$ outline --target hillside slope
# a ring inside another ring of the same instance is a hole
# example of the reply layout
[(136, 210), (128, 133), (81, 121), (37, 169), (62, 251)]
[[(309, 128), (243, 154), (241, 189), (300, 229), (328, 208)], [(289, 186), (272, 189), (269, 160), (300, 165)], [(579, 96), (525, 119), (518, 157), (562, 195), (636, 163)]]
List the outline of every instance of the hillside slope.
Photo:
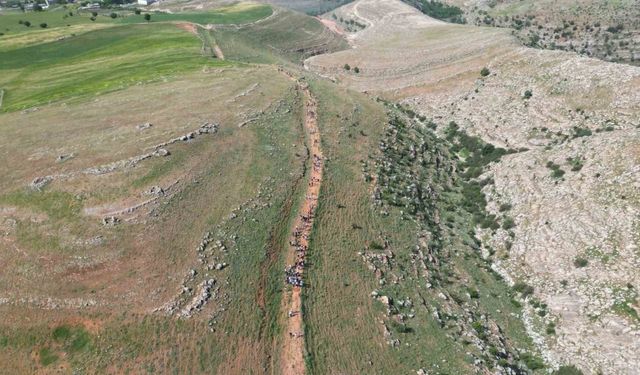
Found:
[(517, 0), (487, 1), (447, 0), (446, 3), (458, 6), (464, 10), (467, 21), (471, 24), (509, 28), (525, 43), (538, 48), (566, 50), (605, 60), (637, 65), (640, 61), (640, 7), (635, 0), (610, 1), (602, 0), (590, 0), (568, 1), (547, 0), (525, 1)]
[[(428, 17), (398, 0), (358, 0), (318, 18), (266, 4), (178, 0), (152, 4), (138, 14), (127, 7), (99, 10), (97, 16), (70, 3), (37, 13), (11, 13), (0, 47), (0, 361), (0, 373), (357, 374), (542, 374), (572, 363), (587, 373), (633, 373), (638, 361), (638, 207), (640, 72), (632, 66), (612, 64), (567, 53), (527, 49), (506, 29), (448, 24)], [(18, 16), (51, 23), (39, 29), (14, 21)], [(296, 1), (296, 5), (333, 6), (339, 2)]]
[[(348, 87), (405, 103), (414, 111), (437, 123), (438, 133), (444, 136), (458, 127), (494, 145), (522, 151), (500, 158), (483, 177), (493, 182), (483, 188), (488, 201), (488, 208), (497, 218), (504, 217), (501, 228), (477, 229), (476, 236), (483, 241), (484, 254), (505, 277), (518, 285), (531, 285), (535, 299), (529, 299), (524, 319), (549, 364), (572, 363), (589, 372), (632, 373), (637, 366), (638, 336), (637, 274), (634, 270), (640, 259), (637, 250), (638, 192), (638, 130), (640, 69), (628, 66), (606, 63), (568, 53), (534, 50), (521, 47), (503, 30), (439, 24), (417, 13), (410, 15), (406, 5), (398, 2), (361, 0), (333, 12), (343, 19), (356, 19), (365, 26), (349, 35), (354, 49), (307, 59), (305, 66)], [(483, 66), (488, 68), (486, 76), (479, 74)], [(423, 17), (419, 23), (406, 20)]]

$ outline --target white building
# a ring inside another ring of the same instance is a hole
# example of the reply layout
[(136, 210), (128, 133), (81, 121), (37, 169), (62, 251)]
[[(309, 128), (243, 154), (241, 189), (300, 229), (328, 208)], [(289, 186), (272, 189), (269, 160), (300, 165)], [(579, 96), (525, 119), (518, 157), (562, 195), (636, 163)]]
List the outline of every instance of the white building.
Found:
[(137, 0), (137, 3), (140, 5), (149, 5), (155, 2), (155, 0)]

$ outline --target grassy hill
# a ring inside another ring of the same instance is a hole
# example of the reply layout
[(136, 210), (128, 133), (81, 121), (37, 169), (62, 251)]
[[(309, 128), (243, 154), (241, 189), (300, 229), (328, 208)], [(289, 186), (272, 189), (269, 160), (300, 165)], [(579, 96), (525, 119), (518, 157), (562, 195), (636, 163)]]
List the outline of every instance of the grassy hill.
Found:
[[(574, 58), (575, 69), (564, 66), (565, 54), (524, 49), (507, 30), (450, 24), (426, 16), (400, 1), (358, 0), (317, 18), (276, 6), (252, 3), (168, 2), (137, 12), (126, 8), (104, 9), (96, 17), (71, 5), (35, 13), (2, 12), (0, 44), (0, 292), (0, 374), (69, 373), (288, 374), (292, 360), (290, 343), (304, 354), (303, 374), (470, 374), (475, 373), (542, 374), (568, 363), (590, 371), (600, 361), (553, 345), (589, 325), (562, 313), (575, 296), (584, 274), (563, 271), (550, 275), (535, 268), (574, 261), (540, 249), (549, 240), (539, 234), (540, 227), (555, 230), (569, 219), (550, 213), (550, 206), (568, 203), (559, 170), (574, 184), (572, 199), (587, 205), (593, 197), (590, 186), (637, 201), (627, 174), (636, 162), (635, 127), (637, 70)], [(615, 285), (616, 304), (599, 317), (632, 319), (636, 294), (593, 265), (608, 249), (584, 251), (589, 276), (603, 285)], [(295, 289), (284, 281), (299, 230), (294, 223), (310, 221), (304, 259), (303, 288)], [(606, 216), (625, 218), (630, 213), (613, 205), (585, 218), (573, 205), (562, 211), (607, 231)], [(291, 5), (310, 13), (338, 6), (339, 2), (300, 1)], [(568, 243), (592, 232), (571, 229), (571, 236), (552, 242), (567, 255), (577, 251)], [(620, 146), (627, 158), (587, 150), (602, 150), (606, 141)], [(300, 291), (301, 311), (291, 310), (294, 291)], [(291, 333), (290, 320), (302, 316), (302, 329)], [(560, 277), (567, 279), (564, 291), (552, 293)], [(320, 184), (318, 197), (308, 195), (314, 184)], [(517, 252), (528, 246), (537, 251), (523, 256)], [(628, 260), (633, 249), (617, 249)], [(609, 332), (592, 340), (601, 344)], [(619, 192), (607, 183), (616, 180)]]

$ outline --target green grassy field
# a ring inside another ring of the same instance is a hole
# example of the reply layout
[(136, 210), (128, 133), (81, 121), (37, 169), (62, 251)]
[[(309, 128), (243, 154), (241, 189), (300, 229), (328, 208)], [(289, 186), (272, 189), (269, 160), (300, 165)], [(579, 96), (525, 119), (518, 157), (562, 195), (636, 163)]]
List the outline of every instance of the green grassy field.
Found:
[[(108, 12), (100, 10), (95, 22), (90, 20), (91, 12), (59, 8), (48, 11), (23, 13), (12, 11), (0, 15), (0, 30), (4, 30), (2, 38), (6, 43), (0, 43), (0, 88), (4, 93), (0, 111), (13, 111), (67, 99), (77, 100), (94, 95), (124, 88), (130, 85), (169, 79), (184, 72), (193, 71), (200, 68), (228, 66), (229, 63), (214, 60), (210, 50), (203, 57), (202, 42), (199, 37), (177, 27), (173, 23), (181, 21), (205, 24), (239, 24), (250, 23), (269, 16), (273, 12), (269, 5), (250, 3), (239, 3), (210, 11), (197, 13), (152, 13), (151, 22), (146, 22), (142, 15), (136, 15), (131, 11), (115, 11), (118, 17), (112, 20)], [(30, 21), (31, 27), (22, 26), (19, 21)], [(38, 24), (47, 22), (48, 28), (41, 28)]]
[[(99, 10), (100, 14), (96, 17), (96, 21), (91, 21), (91, 12), (79, 11), (73, 5), (67, 8), (59, 7), (40, 12), (4, 11), (0, 12), (0, 32), (4, 34), (0, 39), (0, 41), (12, 35), (40, 31), (54, 28), (96, 23), (113, 23), (114, 20), (109, 17), (109, 13)], [(47, 29), (41, 28), (40, 23), (47, 23)], [(20, 21), (28, 21), (30, 26), (18, 23)]]
[(1, 111), (13, 111), (66, 99), (76, 100), (142, 83), (168, 79), (181, 73), (197, 70), (203, 67), (228, 66), (227, 62), (218, 61), (200, 53), (202, 42), (195, 36), (170, 24), (154, 24), (150, 25), (129, 25), (92, 31), (59, 41), (20, 48), (0, 53), (0, 85), (5, 92)]
[[(270, 6), (263, 4), (236, 4), (211, 11), (192, 13), (187, 12), (181, 13), (171, 13), (151, 12), (151, 22), (183, 21), (201, 24), (203, 25), (210, 24), (222, 25), (229, 24), (244, 24), (254, 22), (267, 17), (271, 15), (273, 11)], [(132, 15), (122, 18), (117, 19), (117, 23), (145, 23), (144, 16), (144, 12), (139, 15)]]
[[(54, 28), (98, 24), (121, 24), (148, 23), (144, 18), (144, 11), (137, 15), (131, 10), (108, 9), (88, 10), (82, 10), (75, 6), (70, 5), (62, 7), (55, 7), (45, 11), (37, 12), (26, 12), (10, 10), (0, 12), (0, 40), (18, 34), (46, 31)], [(203, 24), (244, 24), (254, 22), (272, 15), (273, 10), (269, 5), (253, 3), (239, 3), (201, 12), (182, 12), (178, 13), (148, 12), (152, 17), (149, 23), (182, 21)], [(91, 20), (93, 11), (97, 13), (95, 20)], [(29, 21), (29, 27), (19, 21)], [(41, 23), (47, 23), (46, 29), (41, 27)], [(116, 18), (111, 17), (112, 13), (117, 14)]]

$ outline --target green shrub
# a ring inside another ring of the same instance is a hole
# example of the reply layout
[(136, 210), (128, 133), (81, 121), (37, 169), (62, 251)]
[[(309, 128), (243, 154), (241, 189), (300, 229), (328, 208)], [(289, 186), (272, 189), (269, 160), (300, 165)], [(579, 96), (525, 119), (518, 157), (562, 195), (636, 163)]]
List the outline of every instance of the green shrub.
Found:
[(390, 324), (392, 329), (398, 333), (408, 333), (412, 332), (412, 329), (405, 324), (404, 323), (400, 323), (392, 319)]
[(501, 212), (509, 211), (512, 207), (512, 205), (508, 203), (504, 203), (500, 205), (499, 210)]
[(518, 282), (514, 284), (513, 289), (517, 292), (519, 292), (522, 296), (524, 298), (533, 294), (535, 289), (531, 286), (523, 282)]
[(502, 227), (503, 229), (508, 230), (512, 228), (516, 225), (514, 220), (513, 219), (509, 217), (505, 217), (503, 222)]
[(590, 136), (592, 135), (592, 131), (590, 129), (576, 126), (574, 126), (573, 129), (573, 138), (583, 137), (586, 136)]
[(345, 64), (343, 67), (343, 69), (347, 71), (351, 70), (351, 68), (349, 64)]
[(565, 171), (561, 169), (556, 169), (552, 171), (551, 176), (552, 177), (558, 179), (563, 177), (565, 173)]
[(526, 99), (530, 99), (532, 96), (532, 91), (530, 90), (526, 90), (523, 95), (523, 98)]
[(554, 372), (553, 371), (553, 375), (583, 375), (583, 372), (576, 367), (572, 365), (564, 365)]
[(490, 75), (490, 71), (487, 67), (483, 67), (481, 71), (480, 72), (481, 76), (484, 77), (485, 77)]
[(534, 370), (536, 370), (544, 368), (544, 362), (539, 358), (533, 355), (528, 353), (521, 354), (521, 358), (529, 369)]
[(574, 266), (578, 268), (582, 268), (588, 265), (588, 260), (582, 257), (576, 257), (574, 260)]
[(583, 162), (581, 158), (580, 157), (572, 158), (570, 157), (566, 160), (570, 163), (571, 167), (571, 171), (572, 171), (576, 172), (581, 170), (583, 166)]
[(384, 246), (375, 241), (372, 241), (370, 245), (371, 248), (374, 249), (379, 250), (383, 250), (384, 248)]
[(52, 335), (55, 341), (61, 341), (65, 340), (70, 337), (72, 333), (70, 327), (66, 325), (56, 327), (53, 331)]
[(44, 347), (40, 349), (39, 354), (39, 358), (40, 362), (43, 366), (47, 366), (57, 361), (58, 359), (58, 355), (53, 352), (48, 347)]
[(555, 325), (554, 323), (549, 323), (546, 328), (546, 333), (550, 335), (554, 335), (556, 334)]
[(117, 13), (111, 13), (110, 16), (113, 20), (114, 19), (118, 17)]

